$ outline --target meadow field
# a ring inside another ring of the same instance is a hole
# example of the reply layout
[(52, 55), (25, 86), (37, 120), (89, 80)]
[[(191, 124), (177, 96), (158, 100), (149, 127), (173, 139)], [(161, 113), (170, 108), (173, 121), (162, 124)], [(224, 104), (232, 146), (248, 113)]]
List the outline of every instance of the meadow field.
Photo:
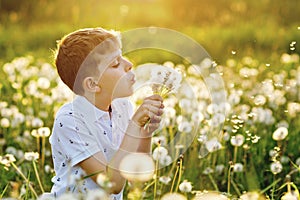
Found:
[[(109, 1), (89, 0), (71, 0), (61, 1), (38, 0), (34, 1), (0, 0), (0, 159), (0, 198), (23, 199), (37, 199), (42, 193), (50, 191), (54, 174), (49, 141), (55, 113), (61, 105), (73, 99), (73, 93), (60, 81), (53, 62), (53, 51), (56, 47), (56, 41), (66, 34), (80, 28), (99, 26), (124, 32), (138, 28), (150, 28), (159, 27), (175, 31), (194, 40), (205, 49), (213, 61), (209, 76), (205, 76), (195, 69), (196, 63), (191, 63), (184, 57), (170, 52), (146, 49), (125, 54), (134, 64), (134, 69), (138, 82), (146, 81), (149, 68), (143, 68), (148, 62), (150, 67), (155, 63), (178, 70), (183, 76), (183, 81), (177, 93), (165, 97), (165, 112), (161, 127), (155, 133), (153, 140), (153, 158), (156, 170), (150, 180), (140, 183), (133, 181), (127, 184), (124, 190), (124, 199), (261, 199), (284, 200), (299, 199), (300, 177), (300, 58), (300, 23), (299, 19), (300, 1), (264, 0), (260, 2), (244, 0), (213, 0), (209, 2), (202, 0), (113, 0)], [(79, 196), (68, 194), (60, 199), (105, 199), (102, 192)], [(144, 93), (137, 89), (131, 101), (137, 107)], [(109, 182), (103, 181), (99, 183), (104, 190), (109, 186)], [(226, 98), (219, 101), (223, 94)], [(132, 34), (132, 40), (137, 39)]]

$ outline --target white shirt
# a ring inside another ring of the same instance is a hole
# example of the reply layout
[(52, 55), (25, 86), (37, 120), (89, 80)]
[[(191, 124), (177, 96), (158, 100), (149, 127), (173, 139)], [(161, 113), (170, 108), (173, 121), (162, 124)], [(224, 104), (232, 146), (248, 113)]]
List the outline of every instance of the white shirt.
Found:
[[(57, 197), (66, 192), (81, 192), (86, 193), (88, 190), (99, 189), (99, 187), (90, 177), (80, 181), (77, 181), (87, 174), (81, 169), (77, 164), (98, 152), (103, 152), (103, 153), (108, 163), (118, 149), (122, 141), (124, 134), (133, 111), (132, 106), (128, 99), (122, 98), (113, 101), (111, 107), (112, 107), (111, 120), (108, 112), (103, 111), (97, 108), (84, 97), (78, 96), (72, 101), (74, 102), (63, 105), (57, 113), (56, 116), (50, 141), (52, 150), (52, 154), (56, 176), (52, 177), (53, 186), (51, 192), (54, 197)], [(121, 191), (118, 195), (111, 194), (111, 199), (122, 200), (123, 196)]]

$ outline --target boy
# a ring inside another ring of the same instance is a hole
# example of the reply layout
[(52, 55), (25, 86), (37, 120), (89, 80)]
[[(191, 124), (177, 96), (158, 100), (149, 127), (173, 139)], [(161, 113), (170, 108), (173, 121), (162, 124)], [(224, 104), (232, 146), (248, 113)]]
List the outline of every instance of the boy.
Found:
[[(100, 28), (90, 28), (76, 31), (67, 35), (59, 42), (55, 62), (59, 75), (63, 81), (77, 96), (72, 102), (64, 105), (57, 112), (50, 140), (56, 176), (52, 178), (53, 186), (51, 192), (53, 196), (57, 197), (66, 192), (85, 192), (99, 187), (96, 183), (97, 175), (101, 173), (107, 175), (113, 184), (110, 190), (112, 199), (122, 199), (122, 192), (125, 182), (118, 169), (119, 164), (124, 156), (129, 153), (137, 152), (150, 153), (152, 132), (158, 128), (163, 110), (163, 99), (157, 95), (153, 95), (144, 99), (142, 104), (133, 115), (130, 102), (125, 98), (133, 94), (134, 75), (131, 70), (133, 64), (121, 56), (121, 43), (117, 33)], [(85, 176), (90, 176), (80, 181), (75, 181)]]

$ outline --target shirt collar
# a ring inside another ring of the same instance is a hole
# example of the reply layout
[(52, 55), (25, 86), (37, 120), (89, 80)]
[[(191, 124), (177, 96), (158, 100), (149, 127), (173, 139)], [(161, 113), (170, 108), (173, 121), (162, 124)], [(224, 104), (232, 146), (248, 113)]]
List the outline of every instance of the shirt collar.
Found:
[(73, 104), (73, 109), (75, 113), (82, 114), (84, 118), (86, 118), (90, 121), (96, 121), (104, 117), (109, 117), (109, 113), (106, 111), (104, 111), (99, 109), (94, 105), (88, 101), (85, 97), (79, 95), (74, 99)]

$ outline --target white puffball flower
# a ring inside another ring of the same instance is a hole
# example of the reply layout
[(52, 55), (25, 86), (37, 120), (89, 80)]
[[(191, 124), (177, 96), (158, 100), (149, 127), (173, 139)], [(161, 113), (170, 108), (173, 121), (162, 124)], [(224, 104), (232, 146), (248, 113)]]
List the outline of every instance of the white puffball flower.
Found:
[(243, 164), (239, 163), (235, 163), (233, 167), (233, 171), (239, 173), (239, 172), (243, 172)]
[(270, 167), (271, 171), (273, 174), (277, 174), (281, 172), (283, 168), (282, 164), (278, 161), (274, 161), (276, 162), (271, 163)]
[(60, 200), (70, 200), (70, 199), (74, 200), (79, 199), (77, 197), (78, 195), (72, 193), (66, 192), (68, 193), (64, 193), (57, 199)]
[(17, 155), (17, 149), (16, 148), (12, 146), (8, 146), (5, 150), (5, 151), (7, 154), (11, 154), (15, 156)]
[(38, 128), (36, 127), (42, 127), (44, 124), (43, 120), (42, 120), (39, 118), (36, 117), (32, 119), (31, 123), (32, 127)]
[(202, 192), (197, 192), (197, 193), (194, 199), (192, 200), (229, 200), (229, 198), (228, 198), (224, 195), (218, 192), (212, 191), (204, 191)]
[(300, 157), (298, 157), (295, 162), (296, 164), (296, 165), (300, 166)]
[(213, 173), (215, 171), (210, 167), (206, 167), (203, 171), (202, 173), (206, 175)]
[(169, 184), (172, 179), (168, 176), (161, 176), (159, 179), (160, 182), (166, 185)]
[(169, 193), (165, 194), (164, 196), (162, 196), (161, 200), (187, 200), (187, 198), (181, 194), (177, 193)]
[(10, 121), (6, 118), (2, 118), (0, 122), (1, 126), (1, 127), (6, 128), (8, 128), (10, 125)]
[(50, 81), (46, 78), (44, 77), (40, 77), (37, 82), (37, 86), (41, 89), (49, 89), (50, 85)]
[(233, 146), (237, 146), (238, 147), (243, 145), (245, 139), (243, 135), (240, 134), (236, 134), (238, 135), (232, 136), (230, 141)]
[(220, 174), (223, 173), (223, 172), (225, 168), (226, 167), (222, 164), (218, 164), (220, 165), (216, 165), (215, 168), (216, 173)]
[(152, 156), (154, 160), (158, 160), (162, 158), (163, 157), (164, 157), (168, 155), (168, 151), (165, 147), (159, 146), (157, 147), (153, 150)]
[(240, 196), (240, 199), (242, 200), (265, 200), (266, 198), (261, 195), (257, 192), (247, 192), (245, 193)]
[(218, 150), (222, 148), (222, 146), (220, 142), (219, 142), (217, 138), (215, 138), (215, 137), (211, 139), (205, 143), (206, 148), (209, 152), (213, 152)]
[(283, 140), (287, 137), (288, 133), (288, 129), (285, 127), (280, 127), (276, 129), (273, 133), (272, 137), (275, 141), (279, 141)]
[(24, 156), (25, 160), (30, 161), (34, 161), (38, 159), (39, 159), (39, 153), (37, 152), (25, 152)]
[(180, 132), (189, 133), (192, 131), (192, 127), (191, 123), (187, 121), (184, 121), (180, 123), (179, 122), (178, 129)]
[(204, 116), (201, 112), (197, 111), (199, 112), (194, 112), (192, 113), (192, 117), (191, 118), (193, 122), (197, 123), (201, 123), (204, 119)]
[(98, 175), (96, 180), (97, 184), (103, 188), (111, 188), (113, 185), (110, 181), (108, 177), (105, 175), (101, 173), (101, 174)]
[(49, 127), (41, 127), (37, 130), (37, 134), (41, 137), (46, 137), (50, 136), (50, 134), (51, 132)]
[(192, 186), (191, 182), (189, 182), (186, 180), (184, 180), (179, 186), (179, 190), (182, 192), (188, 193), (192, 191)]
[(119, 167), (121, 174), (124, 178), (130, 181), (134, 181), (143, 182), (150, 180), (153, 176), (155, 168), (155, 165), (152, 158), (149, 156), (145, 154), (141, 153), (132, 153), (127, 155), (122, 159), (122, 160)]
[(171, 164), (172, 163), (172, 159), (171, 156), (167, 155), (165, 156), (160, 158), (159, 161), (160, 165), (165, 166), (167, 166)]
[(281, 200), (298, 200), (299, 199), (298, 196), (299, 198), (299, 193), (295, 191), (291, 192), (288, 192), (284, 194), (281, 198)]
[(105, 191), (101, 189), (97, 189), (95, 190), (89, 190), (87, 194), (85, 199), (88, 200), (109, 200), (109, 198)]

